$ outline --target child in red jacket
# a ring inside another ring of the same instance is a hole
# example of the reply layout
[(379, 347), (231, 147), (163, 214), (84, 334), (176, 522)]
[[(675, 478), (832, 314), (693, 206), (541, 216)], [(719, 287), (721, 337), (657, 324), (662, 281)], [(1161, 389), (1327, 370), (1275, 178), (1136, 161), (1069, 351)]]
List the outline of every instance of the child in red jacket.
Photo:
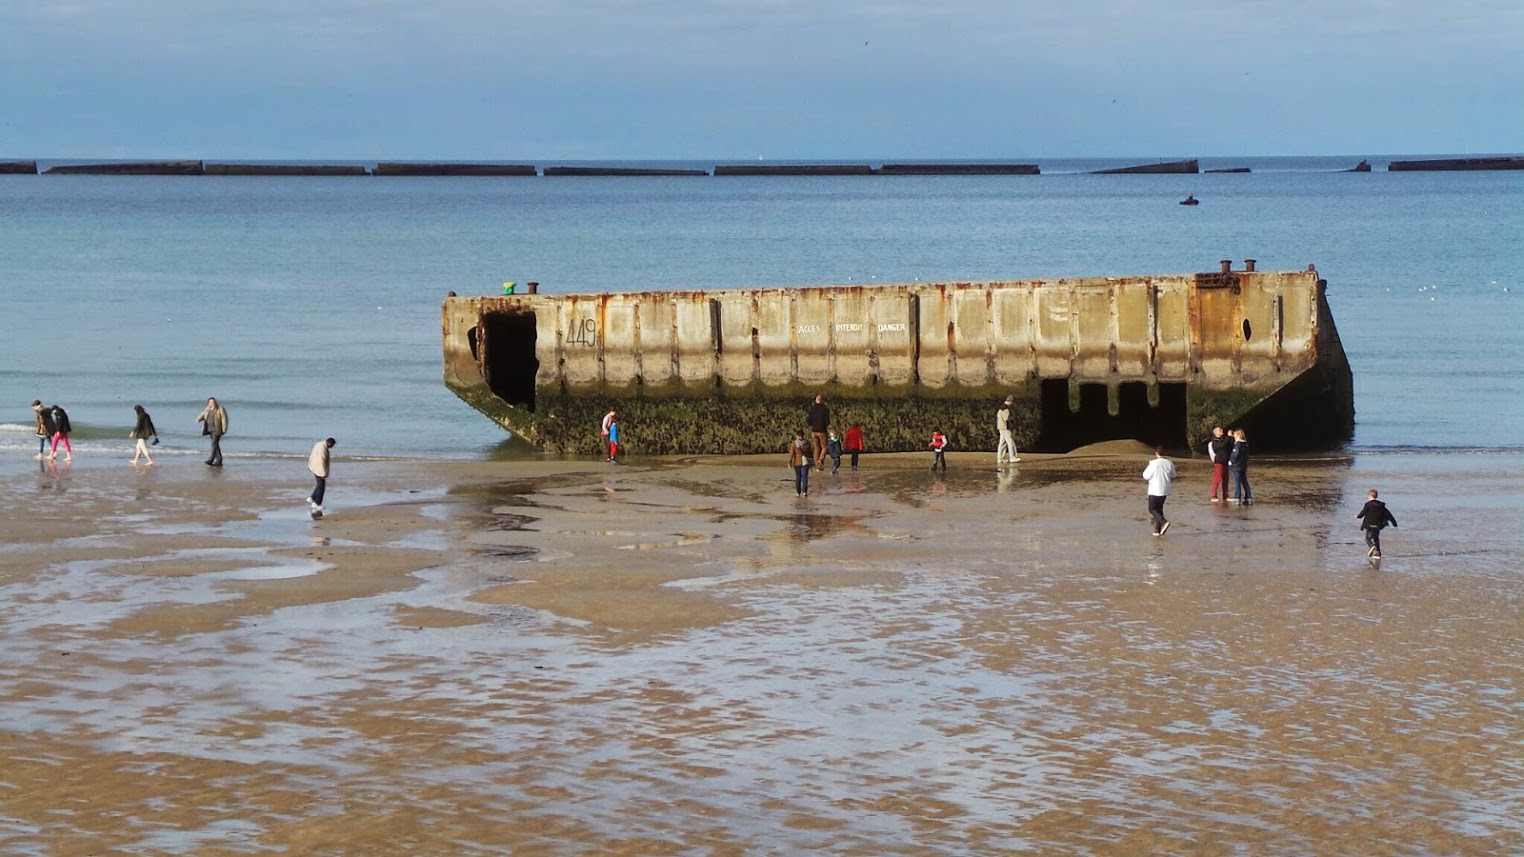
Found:
[(938, 428), (933, 432), (929, 446), (933, 452), (934, 456), (931, 468), (934, 471), (938, 470), (939, 464), (942, 471), (946, 472), (946, 464), (944, 452), (947, 445), (947, 438)]
[(850, 466), (852, 470), (858, 470), (859, 456), (864, 450), (864, 437), (861, 425), (854, 423), (848, 429), (843, 440), (843, 447), (850, 457)]

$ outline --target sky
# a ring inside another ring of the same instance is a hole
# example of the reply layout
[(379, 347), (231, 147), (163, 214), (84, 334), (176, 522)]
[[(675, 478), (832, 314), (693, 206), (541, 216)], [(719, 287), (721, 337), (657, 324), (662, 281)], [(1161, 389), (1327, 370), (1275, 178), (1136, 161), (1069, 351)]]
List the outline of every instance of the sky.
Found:
[(453, 159), (783, 159), (1173, 157), (1249, 155), (1518, 153), (1524, 150), (1524, 0), (804, 0), (207, 0), (0, 0), (0, 158)]

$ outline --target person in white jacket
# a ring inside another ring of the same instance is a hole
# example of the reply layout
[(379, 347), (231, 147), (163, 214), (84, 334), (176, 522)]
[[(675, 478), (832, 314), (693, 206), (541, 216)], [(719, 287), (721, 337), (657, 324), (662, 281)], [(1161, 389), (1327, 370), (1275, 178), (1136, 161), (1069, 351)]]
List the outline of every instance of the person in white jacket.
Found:
[(1165, 502), (1170, 492), (1172, 483), (1177, 474), (1176, 465), (1166, 457), (1162, 446), (1155, 446), (1155, 457), (1143, 471), (1142, 478), (1148, 482), (1148, 509), (1152, 520), (1154, 537), (1162, 536), (1168, 529), (1170, 525), (1163, 512)]
[(311, 450), (308, 463), (309, 469), (316, 481), (315, 488), (307, 500), (311, 506), (310, 514), (313, 519), (321, 518), (323, 514), (322, 502), (323, 503), (327, 479), (330, 471), (330, 450), (336, 443), (334, 438), (330, 437), (316, 443)]

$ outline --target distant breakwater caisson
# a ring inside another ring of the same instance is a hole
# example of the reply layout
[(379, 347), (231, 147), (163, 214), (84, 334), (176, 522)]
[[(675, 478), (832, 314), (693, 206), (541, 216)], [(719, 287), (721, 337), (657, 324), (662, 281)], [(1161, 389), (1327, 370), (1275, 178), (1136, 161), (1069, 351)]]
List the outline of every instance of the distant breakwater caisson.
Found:
[[(41, 170), (36, 160), (0, 160), (0, 174), (112, 175), (117, 176), (362, 176), (397, 177), (804, 177), (871, 176), (1033, 176), (1043, 174), (1038, 163), (974, 162), (910, 162), (874, 164), (812, 163), (763, 163), (717, 164), (711, 168), (565, 165), (546, 166), (489, 162), (422, 162), (330, 163), (220, 162), (188, 159), (182, 160), (58, 163)], [(1524, 169), (1524, 156), (1488, 156), (1484, 157), (1390, 161), (1386, 169), (1391, 172), (1505, 170)], [(1220, 167), (1201, 170), (1198, 158), (1089, 170), (1089, 175), (1177, 175), (1250, 173), (1250, 167)], [(1370, 161), (1363, 160), (1345, 172), (1372, 172)]]
[(1489, 170), (1517, 170), (1524, 169), (1524, 156), (1495, 157), (1393, 161), (1388, 164), (1387, 171), (1466, 171)]

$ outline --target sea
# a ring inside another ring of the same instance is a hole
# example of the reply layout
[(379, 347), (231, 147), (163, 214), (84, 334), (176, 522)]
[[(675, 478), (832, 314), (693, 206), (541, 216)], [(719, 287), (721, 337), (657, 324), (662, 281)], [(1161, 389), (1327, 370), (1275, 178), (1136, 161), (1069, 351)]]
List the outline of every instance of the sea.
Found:
[[(1181, 175), (1092, 175), (1089, 170), (1164, 160), (1147, 156), (1124, 159), (999, 159), (1040, 163), (1038, 176), (644, 177), (439, 178), (0, 175), (0, 455), (31, 461), (33, 398), (65, 406), (75, 427), (76, 457), (128, 454), (135, 403), (152, 413), (168, 455), (204, 455), (195, 415), (215, 395), (231, 413), (228, 456), (304, 456), (314, 440), (333, 435), (345, 457), (480, 460), (509, 454), (504, 431), (456, 398), (441, 382), (440, 301), (447, 294), (499, 294), (503, 281), (537, 281), (549, 293), (1158, 274), (1217, 270), (1219, 259), (1256, 259), (1261, 270), (1317, 269), (1328, 282), (1330, 302), (1353, 368), (1358, 423), (1349, 450), (1355, 454), (1519, 453), (1524, 438), (1524, 172), (1386, 172), (1385, 162), (1420, 155), (1202, 158), (1202, 169), (1248, 167), (1249, 173)], [(541, 162), (537, 165), (710, 168), (722, 161)], [(1346, 172), (1363, 157), (1376, 165), (1373, 173)], [(1189, 193), (1200, 206), (1177, 205)]]

